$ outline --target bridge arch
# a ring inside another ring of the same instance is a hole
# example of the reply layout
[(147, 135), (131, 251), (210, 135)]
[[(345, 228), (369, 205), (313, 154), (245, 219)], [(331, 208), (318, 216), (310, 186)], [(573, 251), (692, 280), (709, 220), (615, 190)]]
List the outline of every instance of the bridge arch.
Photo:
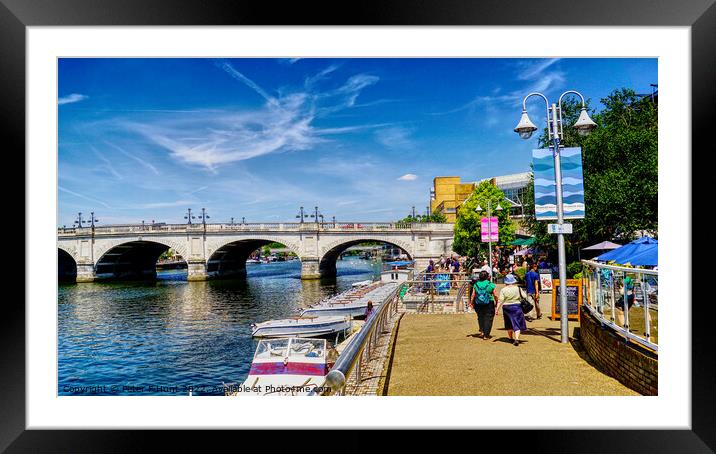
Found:
[(207, 253), (206, 269), (208, 277), (217, 278), (225, 278), (245, 275), (246, 271), (246, 261), (255, 250), (273, 242), (282, 244), (301, 259), (300, 248), (293, 242), (278, 236), (263, 235), (237, 238), (235, 237), (226, 239), (212, 247)]
[(77, 263), (74, 256), (64, 248), (58, 246), (58, 280), (61, 282), (76, 282), (77, 272)]
[(341, 239), (330, 243), (323, 247), (319, 264), (319, 268), (320, 274), (324, 276), (336, 274), (336, 262), (339, 256), (346, 250), (352, 246), (368, 241), (385, 243), (399, 248), (404, 251), (410, 260), (413, 260), (414, 253), (412, 245), (398, 239), (390, 237), (378, 236), (357, 237)]
[(103, 244), (97, 248), (96, 261), (94, 266), (96, 279), (119, 279), (140, 280), (156, 278), (156, 264), (161, 254), (171, 248), (185, 259), (182, 246), (174, 241), (158, 238), (152, 238), (151, 240), (133, 239), (109, 242)]

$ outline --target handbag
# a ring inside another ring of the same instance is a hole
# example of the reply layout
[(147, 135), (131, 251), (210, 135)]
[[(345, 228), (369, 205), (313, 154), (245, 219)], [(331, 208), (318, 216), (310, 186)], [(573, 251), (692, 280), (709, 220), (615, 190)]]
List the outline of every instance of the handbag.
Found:
[(520, 304), (523, 314), (526, 314), (532, 311), (534, 308), (533, 304), (528, 301), (523, 295), (521, 288), (519, 288), (520, 300)]

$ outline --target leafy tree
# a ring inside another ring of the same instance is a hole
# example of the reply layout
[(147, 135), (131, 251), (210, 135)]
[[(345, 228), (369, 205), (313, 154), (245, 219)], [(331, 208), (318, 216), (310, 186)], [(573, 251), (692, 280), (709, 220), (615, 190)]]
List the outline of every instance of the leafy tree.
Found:
[(447, 219), (445, 215), (436, 212), (429, 215), (417, 215), (414, 217), (411, 215), (397, 221), (397, 223), (446, 223)]
[[(658, 230), (658, 105), (649, 98), (642, 98), (629, 89), (619, 89), (600, 101), (605, 108), (598, 113), (589, 113), (598, 126), (589, 136), (579, 136), (571, 126), (577, 120), (582, 104), (570, 99), (563, 106), (564, 138), (562, 142), (565, 147), (581, 146), (583, 160), (586, 215), (585, 220), (572, 220), (574, 234), (564, 236), (569, 258), (576, 258), (578, 249), (603, 240), (630, 241), (639, 231), (644, 230), (656, 235)], [(556, 237), (546, 233), (546, 222), (537, 222), (534, 215), (533, 185), (529, 184), (525, 209), (527, 229), (536, 237), (536, 243), (545, 248), (556, 250)], [(548, 144), (548, 134), (545, 128), (539, 138), (539, 145), (545, 148)]]
[[(506, 199), (503, 192), (489, 181), (482, 181), (475, 189), (471, 195), (458, 209), (454, 232), (453, 250), (461, 255), (474, 257), (479, 255), (482, 248), (487, 249), (488, 245), (481, 242), (481, 218), (487, 216), (488, 200), (492, 205), (492, 216), (498, 217), (499, 243), (506, 244), (514, 239), (515, 226), (509, 218), (509, 203)], [(484, 211), (475, 212), (478, 203)], [(498, 204), (504, 209), (499, 211), (495, 209)]]

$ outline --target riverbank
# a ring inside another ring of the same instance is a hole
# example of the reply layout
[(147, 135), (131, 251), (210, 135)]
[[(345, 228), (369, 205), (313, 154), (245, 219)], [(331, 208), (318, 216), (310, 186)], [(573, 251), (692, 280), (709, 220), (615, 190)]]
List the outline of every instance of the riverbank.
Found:
[[(541, 319), (528, 323), (528, 331), (521, 336), (522, 344), (516, 348), (508, 339), (501, 315), (496, 317), (491, 339), (484, 340), (477, 337), (477, 324), (475, 312), (462, 314), (404, 314), (395, 339), (393, 357), (388, 373), (386, 396), (409, 396), (430, 395), (437, 396), (460, 395), (494, 396), (601, 395), (606, 396), (639, 395), (616, 380), (604, 374), (591, 365), (579, 342), (572, 339), (569, 345), (561, 344), (559, 321), (552, 321), (546, 315)], [(549, 295), (542, 295), (541, 308), (547, 308)], [(570, 321), (570, 332), (579, 324)]]

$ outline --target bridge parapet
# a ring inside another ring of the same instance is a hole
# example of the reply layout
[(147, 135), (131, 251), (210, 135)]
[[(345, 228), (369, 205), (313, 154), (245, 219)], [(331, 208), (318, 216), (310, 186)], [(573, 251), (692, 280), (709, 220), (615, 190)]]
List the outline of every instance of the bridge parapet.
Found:
[(363, 232), (367, 231), (376, 232), (388, 231), (393, 232), (453, 232), (454, 224), (428, 223), (396, 223), (362, 222), (318, 223), (289, 223), (255, 223), (233, 224), (125, 224), (98, 226), (91, 228), (58, 228), (58, 237), (75, 236), (114, 234), (175, 233), (185, 232), (189, 234), (236, 232), (272, 231), (289, 232), (314, 231), (334, 233), (339, 232)]

